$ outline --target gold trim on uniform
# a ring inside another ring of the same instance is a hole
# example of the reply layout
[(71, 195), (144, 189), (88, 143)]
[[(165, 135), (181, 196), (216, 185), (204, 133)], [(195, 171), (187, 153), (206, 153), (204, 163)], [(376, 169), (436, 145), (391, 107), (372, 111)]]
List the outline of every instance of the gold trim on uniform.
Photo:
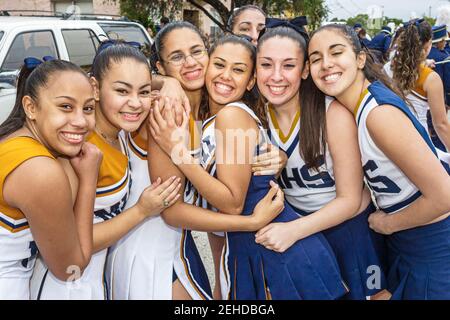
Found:
[(278, 136), (282, 143), (285, 144), (288, 142), (291, 136), (294, 131), (297, 124), (300, 118), (300, 110), (297, 112), (291, 124), (288, 134), (285, 136), (282, 130), (281, 130), (276, 117), (275, 112), (272, 106), (269, 106), (268, 109), (272, 124), (278, 133)]
[(10, 232), (15, 233), (29, 228), (29, 226), (25, 216), (19, 209), (13, 208), (6, 203), (3, 197), (3, 188), (4, 182), (9, 174), (24, 162), (35, 157), (47, 157), (55, 159), (43, 145), (32, 137), (22, 136), (18, 136), (7, 140), (0, 143), (0, 164), (0, 227), (9, 230)]
[(121, 190), (127, 185), (129, 176), (128, 167), (128, 160), (127, 156), (115, 148), (111, 146), (100, 137), (97, 133), (93, 132), (88, 138), (88, 141), (96, 145), (103, 153), (103, 159), (100, 167), (97, 185), (97, 197), (102, 197), (116, 193)]

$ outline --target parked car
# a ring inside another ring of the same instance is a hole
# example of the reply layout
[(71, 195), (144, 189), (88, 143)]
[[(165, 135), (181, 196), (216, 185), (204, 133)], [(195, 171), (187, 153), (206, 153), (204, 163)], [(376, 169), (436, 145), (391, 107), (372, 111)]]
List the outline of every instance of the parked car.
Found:
[(0, 16), (0, 124), (6, 119), (14, 105), (16, 89), (15, 87), (18, 73), (25, 57), (35, 57), (40, 59), (48, 55), (58, 58), (71, 61), (82, 67), (86, 71), (90, 69), (96, 50), (100, 42), (108, 39), (122, 39), (126, 41), (136, 41), (149, 48), (153, 41), (143, 26), (137, 23), (123, 20), (113, 20), (89, 18), (72, 20), (59, 17), (33, 17), (11, 16)]

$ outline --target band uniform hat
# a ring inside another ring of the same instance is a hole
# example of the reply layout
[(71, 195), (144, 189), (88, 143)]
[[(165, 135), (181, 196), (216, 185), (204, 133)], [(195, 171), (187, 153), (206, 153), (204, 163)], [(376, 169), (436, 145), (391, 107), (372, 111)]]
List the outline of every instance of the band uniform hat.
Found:
[(382, 32), (388, 32), (386, 33), (391, 34), (392, 30), (391, 27), (387, 26), (383, 26), (381, 29)]
[(432, 43), (440, 42), (440, 41), (444, 40), (448, 40), (447, 28), (446, 25), (441, 25), (437, 26), (433, 26), (432, 29), (433, 36), (432, 39)]

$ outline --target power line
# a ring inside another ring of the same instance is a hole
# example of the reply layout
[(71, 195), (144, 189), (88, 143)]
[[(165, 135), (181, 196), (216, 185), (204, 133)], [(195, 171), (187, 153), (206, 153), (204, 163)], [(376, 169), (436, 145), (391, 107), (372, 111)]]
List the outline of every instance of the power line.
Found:
[(362, 8), (356, 3), (352, 0), (350, 0), (352, 4), (358, 8), (360, 10), (365, 10)]
[(355, 14), (351, 12), (346, 8), (337, 0), (335, 0), (336, 4), (343, 10), (345, 11), (352, 16), (356, 15)]

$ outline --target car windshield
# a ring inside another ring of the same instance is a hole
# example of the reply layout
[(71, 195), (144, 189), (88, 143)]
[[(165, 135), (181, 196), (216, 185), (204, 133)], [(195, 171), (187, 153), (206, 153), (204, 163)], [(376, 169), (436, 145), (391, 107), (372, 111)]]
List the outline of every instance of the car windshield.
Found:
[(0, 31), (0, 42), (2, 38), (4, 34), (4, 32), (3, 31)]
[(99, 24), (108, 36), (110, 38), (114, 40), (135, 41), (141, 44), (145, 45), (150, 46), (149, 40), (147, 38), (142, 29), (135, 25), (121, 24), (115, 24), (99, 23)]

